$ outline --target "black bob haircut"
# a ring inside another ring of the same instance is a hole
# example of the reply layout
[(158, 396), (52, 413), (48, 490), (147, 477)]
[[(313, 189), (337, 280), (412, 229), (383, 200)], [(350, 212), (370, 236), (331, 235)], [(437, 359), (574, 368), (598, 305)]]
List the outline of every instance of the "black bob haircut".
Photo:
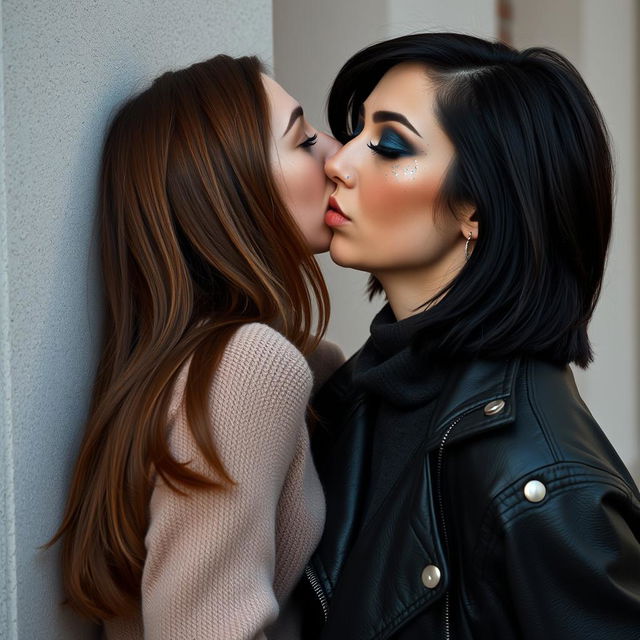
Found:
[[(435, 108), (438, 122), (453, 144), (456, 153), (443, 182), (440, 199), (452, 216), (459, 205), (473, 204), (480, 234), (470, 258), (456, 278), (430, 302), (417, 343), (445, 356), (500, 358), (516, 355), (533, 356), (561, 365), (573, 362), (585, 368), (593, 358), (587, 328), (600, 292), (612, 222), (612, 163), (607, 131), (601, 114), (589, 90), (573, 65), (558, 53), (542, 47), (518, 51), (506, 45), (455, 33), (427, 33), (400, 37), (369, 46), (348, 59), (333, 83), (328, 102), (329, 123), (335, 136), (345, 144), (356, 127), (361, 106), (385, 73), (402, 62), (421, 62), (436, 91)], [(383, 289), (373, 276), (368, 286), (371, 297)]]

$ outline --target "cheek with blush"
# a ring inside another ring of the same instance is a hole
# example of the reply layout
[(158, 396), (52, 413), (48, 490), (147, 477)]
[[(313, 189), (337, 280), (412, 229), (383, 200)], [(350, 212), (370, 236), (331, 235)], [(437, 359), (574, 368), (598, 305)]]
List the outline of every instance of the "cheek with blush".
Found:
[(363, 218), (381, 225), (397, 226), (407, 217), (411, 218), (420, 212), (431, 219), (441, 185), (443, 176), (440, 172), (435, 174), (416, 159), (408, 159), (403, 161), (394, 162), (384, 171), (382, 180), (375, 174), (363, 177), (360, 187), (360, 208)]
[(451, 234), (436, 223), (435, 205), (438, 197), (444, 173), (431, 171), (419, 161), (409, 159), (392, 163), (380, 179), (379, 175), (361, 176), (358, 222), (362, 232), (362, 259), (376, 264), (370, 264), (369, 268), (392, 268), (396, 266), (409, 266), (438, 259), (448, 248)]

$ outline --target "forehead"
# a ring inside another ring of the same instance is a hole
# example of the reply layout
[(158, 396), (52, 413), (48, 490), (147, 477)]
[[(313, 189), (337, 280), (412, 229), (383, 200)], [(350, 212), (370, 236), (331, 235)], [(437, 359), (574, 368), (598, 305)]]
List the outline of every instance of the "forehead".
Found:
[(298, 106), (297, 101), (284, 90), (280, 84), (265, 74), (261, 74), (263, 84), (269, 103), (272, 126), (275, 131), (283, 131), (287, 125), (293, 109)]
[(406, 62), (392, 67), (380, 80), (364, 103), (366, 111), (381, 110), (397, 111), (407, 115), (411, 114), (415, 116), (430, 110), (434, 95), (434, 90), (432, 82), (428, 76), (426, 66), (420, 63)]

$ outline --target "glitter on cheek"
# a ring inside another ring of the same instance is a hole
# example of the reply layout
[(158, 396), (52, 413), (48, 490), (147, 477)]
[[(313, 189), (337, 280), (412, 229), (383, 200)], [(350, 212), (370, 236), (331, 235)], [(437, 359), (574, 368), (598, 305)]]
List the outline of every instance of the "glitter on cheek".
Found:
[[(409, 166), (402, 168), (400, 164), (398, 163), (391, 165), (390, 170), (392, 174), (396, 181), (400, 181), (402, 177), (407, 178), (405, 179), (415, 180), (418, 168), (418, 161), (416, 158), (413, 162), (413, 166)], [(385, 172), (383, 176), (387, 179), (389, 177), (389, 173)]]
[(404, 169), (404, 173), (405, 177), (410, 178), (410, 179), (415, 181), (418, 168), (418, 164), (417, 160), (414, 160), (414, 166), (412, 167), (405, 167)]

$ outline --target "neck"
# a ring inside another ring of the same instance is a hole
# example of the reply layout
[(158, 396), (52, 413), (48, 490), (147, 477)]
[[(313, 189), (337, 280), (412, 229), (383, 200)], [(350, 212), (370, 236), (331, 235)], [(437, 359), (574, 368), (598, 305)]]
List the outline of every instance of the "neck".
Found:
[[(425, 310), (424, 303), (433, 298), (448, 284), (456, 277), (463, 265), (457, 259), (455, 264), (452, 264), (436, 273), (431, 269), (418, 269), (399, 271), (387, 271), (374, 274), (381, 284), (396, 318), (399, 321)], [(437, 298), (433, 304), (437, 304)]]

